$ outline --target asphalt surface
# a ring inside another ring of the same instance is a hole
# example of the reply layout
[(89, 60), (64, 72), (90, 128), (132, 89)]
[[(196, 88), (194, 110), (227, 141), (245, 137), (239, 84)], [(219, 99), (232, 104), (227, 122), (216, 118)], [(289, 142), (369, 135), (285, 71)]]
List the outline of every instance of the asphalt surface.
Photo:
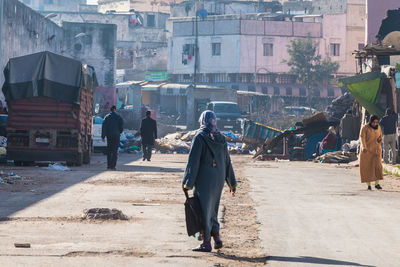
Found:
[(250, 179), (251, 188), (251, 195), (258, 205), (256, 209), (260, 226), (260, 236), (263, 248), (268, 253), (267, 266), (379, 266), (392, 267), (400, 266), (400, 193), (395, 191), (390, 184), (396, 181), (396, 177), (387, 177), (382, 183), (383, 191), (367, 191), (365, 185), (360, 183), (358, 168), (354, 167), (308, 163), (277, 162), (267, 163), (256, 163), (245, 171), (245, 175)]

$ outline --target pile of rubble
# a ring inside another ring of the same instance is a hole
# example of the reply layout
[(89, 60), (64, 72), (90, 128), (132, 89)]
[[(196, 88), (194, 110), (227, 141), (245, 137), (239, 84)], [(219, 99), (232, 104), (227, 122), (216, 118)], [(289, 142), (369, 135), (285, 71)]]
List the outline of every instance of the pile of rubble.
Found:
[[(192, 141), (197, 134), (197, 130), (193, 131), (185, 132), (179, 132), (167, 135), (163, 138), (156, 140), (156, 144), (155, 149), (161, 153), (170, 153), (185, 154), (189, 153), (191, 146)], [(228, 149), (231, 154), (250, 154), (249, 150), (245, 149), (240, 135), (237, 135), (231, 132), (222, 132), (228, 143)]]
[(349, 163), (357, 160), (357, 153), (355, 152), (341, 151), (336, 151), (334, 152), (329, 152), (325, 154), (314, 159), (314, 162), (319, 163)]
[(346, 92), (345, 94), (337, 98), (332, 101), (331, 105), (326, 108), (325, 112), (327, 116), (329, 121), (337, 121), (341, 119), (343, 117), (347, 110), (351, 109), (353, 105), (355, 99), (354, 98), (349, 92)]
[(128, 220), (128, 217), (119, 210), (118, 209), (100, 208), (94, 208), (90, 209), (85, 209), (82, 214), (81, 219), (86, 220)]
[(120, 139), (120, 143), (119, 152), (136, 153), (138, 153), (141, 149), (141, 137), (139, 136), (138, 135), (137, 131), (132, 131), (126, 130), (121, 134)]

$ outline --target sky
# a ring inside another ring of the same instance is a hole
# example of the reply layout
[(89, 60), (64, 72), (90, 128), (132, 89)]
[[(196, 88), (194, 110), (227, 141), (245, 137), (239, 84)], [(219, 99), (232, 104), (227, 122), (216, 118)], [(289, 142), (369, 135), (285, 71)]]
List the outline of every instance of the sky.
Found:
[(87, 0), (87, 4), (92, 5), (93, 4), (97, 4), (97, 0)]

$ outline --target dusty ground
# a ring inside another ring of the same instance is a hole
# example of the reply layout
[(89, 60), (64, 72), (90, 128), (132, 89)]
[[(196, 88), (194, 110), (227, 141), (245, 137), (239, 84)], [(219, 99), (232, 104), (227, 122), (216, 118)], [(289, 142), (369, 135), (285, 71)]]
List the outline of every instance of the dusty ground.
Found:
[[(181, 182), (187, 155), (155, 155), (151, 163), (143, 162), (133, 155), (123, 155), (117, 172), (104, 171), (104, 156), (95, 156), (91, 166), (75, 168), (70, 171), (52, 171), (37, 167), (22, 167), (0, 166), (3, 176), (13, 172), (19, 176), (12, 185), (0, 185), (0, 259), (1, 266), (78, 266), (84, 264), (88, 266), (141, 266), (156, 265), (179, 266), (190, 264), (194, 266), (240, 266), (263, 265), (266, 259), (265, 254), (260, 250), (254, 204), (248, 194), (249, 186), (247, 179), (241, 174), (241, 167), (250, 160), (246, 157), (234, 157), (240, 188), (236, 196), (232, 198), (226, 187), (221, 206), (222, 236), (226, 247), (215, 253), (193, 253), (190, 249), (199, 243), (195, 239), (186, 235), (184, 219), (184, 196), (181, 190)], [(85, 208), (117, 208), (130, 218), (126, 221), (81, 220), (81, 214)], [(15, 248), (13, 243), (30, 243), (32, 248)]]

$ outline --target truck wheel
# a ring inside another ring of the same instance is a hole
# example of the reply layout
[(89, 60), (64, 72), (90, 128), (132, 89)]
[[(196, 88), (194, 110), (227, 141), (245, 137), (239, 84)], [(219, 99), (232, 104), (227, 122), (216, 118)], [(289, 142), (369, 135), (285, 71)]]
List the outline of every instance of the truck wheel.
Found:
[(83, 164), (90, 164), (91, 158), (91, 151), (89, 150), (90, 151), (85, 151), (83, 155)]
[(81, 153), (77, 153), (77, 159), (75, 163), (76, 166), (81, 166), (83, 162), (83, 154)]

